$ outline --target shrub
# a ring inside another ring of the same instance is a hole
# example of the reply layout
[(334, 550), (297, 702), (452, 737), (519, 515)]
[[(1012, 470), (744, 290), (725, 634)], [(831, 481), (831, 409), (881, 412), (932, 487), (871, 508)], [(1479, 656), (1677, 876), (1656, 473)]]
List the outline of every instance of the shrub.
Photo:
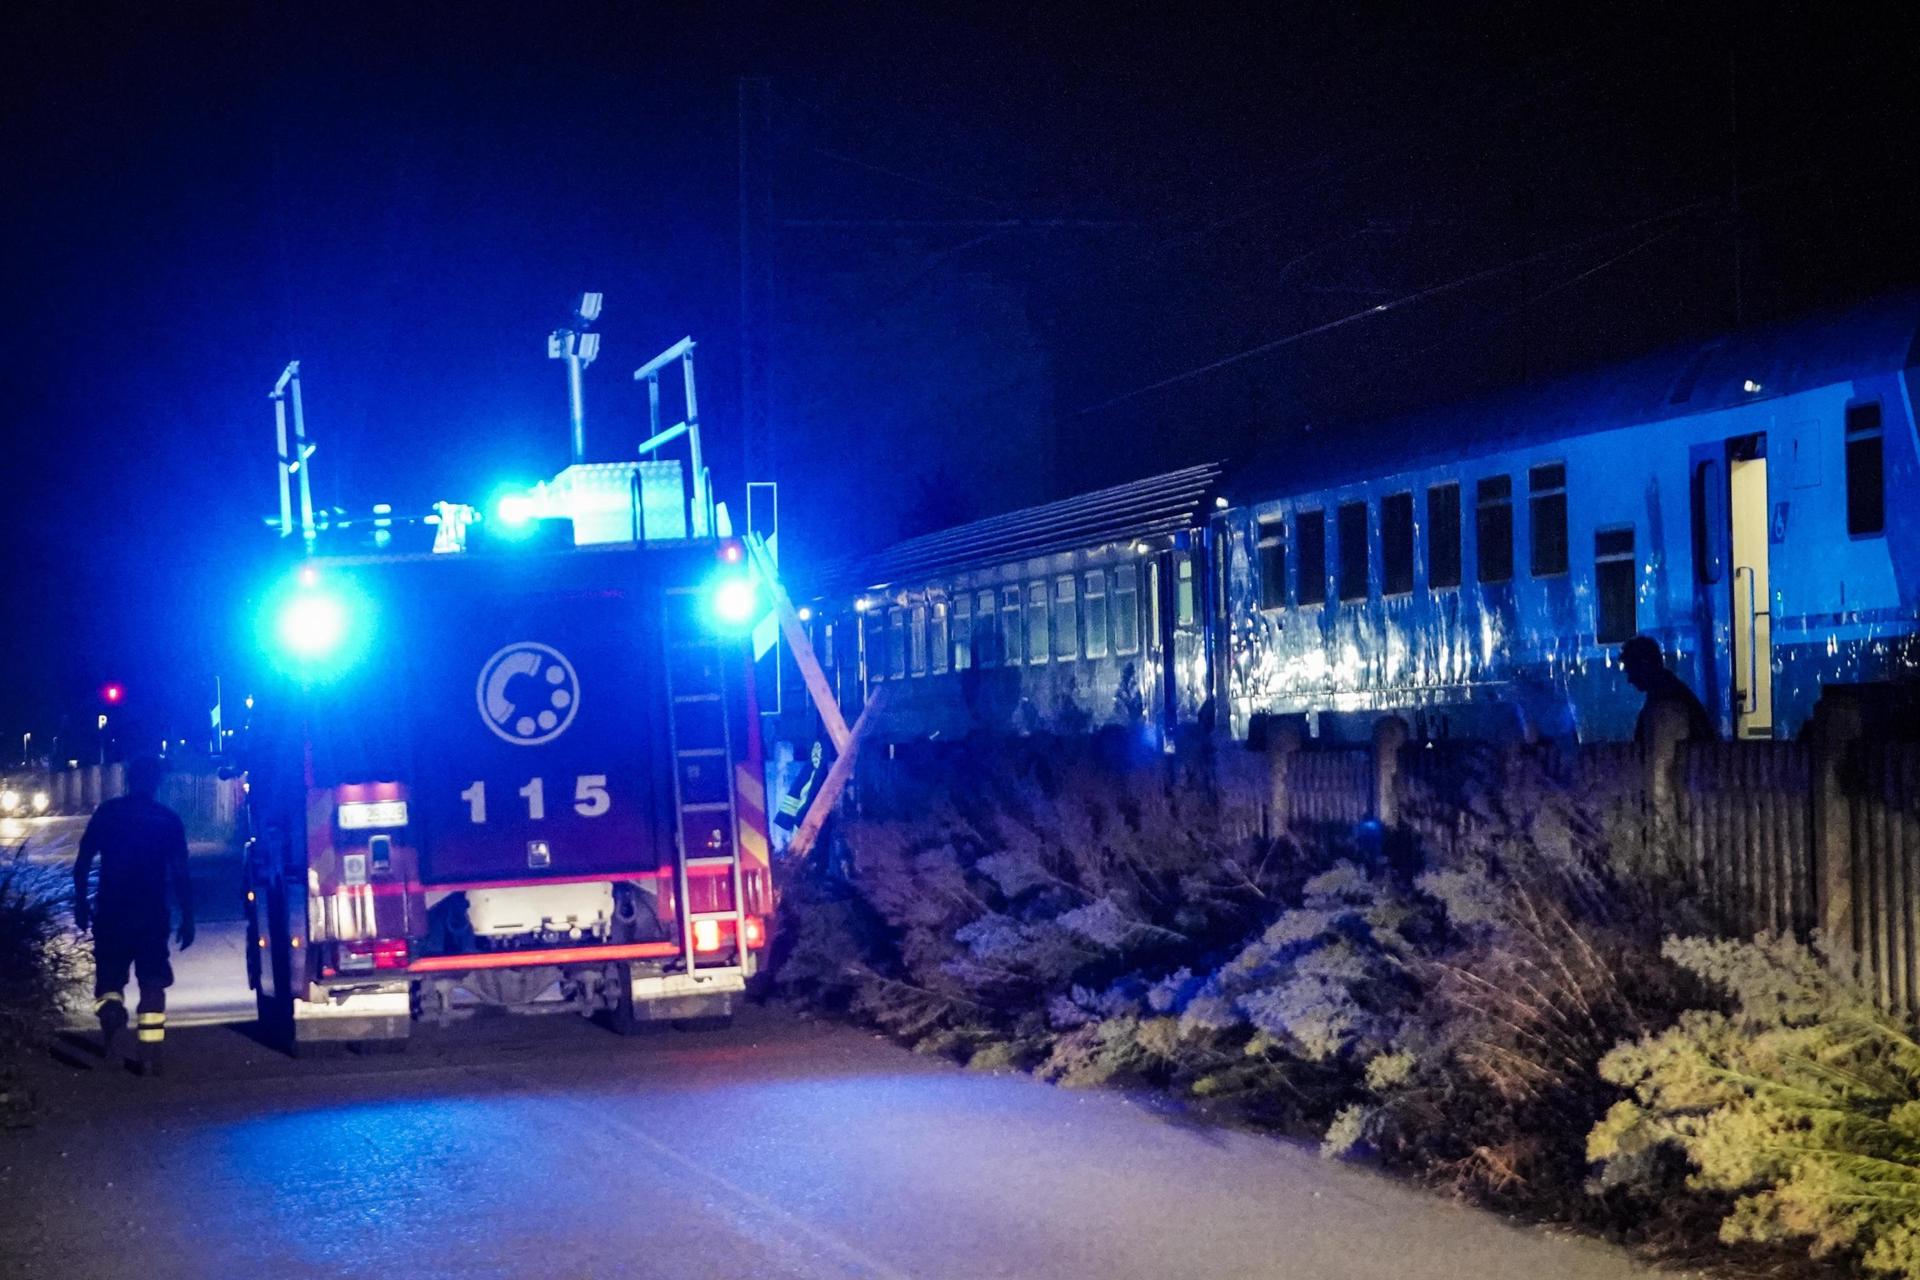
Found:
[(1620, 1095), (1596, 1073), (1600, 1060), (1619, 1040), (1664, 1024), (1687, 1004), (1692, 991), (1633, 923), (1635, 892), (1620, 885), (1618, 906), (1603, 908), (1550, 871), (1536, 867), (1523, 878), (1457, 871), (1421, 876), (1420, 889), (1443, 906), (1450, 928), (1448, 947), (1415, 957), (1410, 967), (1423, 998), (1394, 1047), (1366, 1062), (1366, 1085), (1377, 1106), (1343, 1118), (1338, 1133), (1329, 1133), (1329, 1151), (1360, 1140), (1441, 1185), (1476, 1198), (1588, 1219), (1613, 1207), (1585, 1196), (1586, 1162), (1577, 1136), (1591, 1127)]
[(21, 1078), (24, 1061), (47, 1045), (62, 1016), (62, 1004), (84, 966), (84, 957), (64, 927), (63, 910), (70, 883), (60, 870), (33, 865), (18, 856), (0, 863), (0, 1121), (20, 1119), (32, 1103)]
[[(803, 921), (779, 981), (791, 994), (830, 1000), (911, 1042), (937, 1036), (943, 1050), (969, 1059), (995, 1043), (1011, 1046), (995, 1056), (1030, 1065), (1045, 1061), (1058, 1034), (1131, 1009), (1146, 992), (1138, 972), (1162, 973), (1231, 946), (1274, 910), (1290, 865), (1278, 847), (1254, 834), (1229, 795), (1195, 782), (1183, 763), (1129, 759), (1097, 742), (1044, 739), (984, 742), (908, 755), (873, 787), (879, 800), (842, 828), (852, 868), (833, 927), (812, 928)], [(818, 902), (825, 889), (799, 889), (799, 898)]]
[(1342, 1109), (1322, 1149), (1336, 1155), (1365, 1146), (1451, 1190), (1501, 1204), (1589, 1220), (1625, 1205), (1585, 1195), (1586, 1163), (1579, 1140), (1620, 1095), (1596, 1073), (1601, 1058), (1619, 1041), (1665, 1025), (1699, 993), (1658, 951), (1658, 920), (1684, 913), (1670, 886), (1647, 874), (1645, 837), (1613, 776), (1582, 777), (1537, 751), (1470, 748), (1434, 756), (1417, 753), (1404, 804), (1429, 869), (1415, 878), (1417, 898), (1435, 921), (1410, 937), (1404, 976), (1419, 996), (1393, 1033), (1365, 1059), (1365, 1103)]
[(1692, 1164), (1695, 1187), (1738, 1196), (1719, 1229), (1723, 1241), (1807, 1240), (1815, 1257), (1838, 1251), (1858, 1253), (1869, 1271), (1900, 1276), (1920, 1276), (1920, 1048), (1902, 1022), (1880, 1011), (1862, 986), (1845, 976), (1846, 962), (1785, 938), (1764, 935), (1750, 942), (1674, 938), (1665, 945), (1666, 956), (1729, 994), (1732, 1011), (1688, 1011), (1675, 1025), (1618, 1047), (1600, 1064), (1603, 1077), (1630, 1092), (1590, 1133), (1587, 1149), (1607, 1184), (1636, 1181), (1664, 1148), (1678, 1148)]

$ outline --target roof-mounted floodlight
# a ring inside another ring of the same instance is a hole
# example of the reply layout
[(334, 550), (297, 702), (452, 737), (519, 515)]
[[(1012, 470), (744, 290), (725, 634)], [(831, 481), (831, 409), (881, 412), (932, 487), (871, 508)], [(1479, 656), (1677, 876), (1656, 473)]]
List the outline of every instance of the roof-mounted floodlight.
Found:
[(602, 308), (603, 295), (596, 292), (584, 293), (575, 316), (577, 328), (563, 328), (550, 333), (548, 346), (549, 358), (565, 360), (567, 367), (571, 424), (571, 460), (575, 465), (584, 462), (584, 416), (582, 372), (598, 355), (600, 335), (584, 331), (598, 318)]

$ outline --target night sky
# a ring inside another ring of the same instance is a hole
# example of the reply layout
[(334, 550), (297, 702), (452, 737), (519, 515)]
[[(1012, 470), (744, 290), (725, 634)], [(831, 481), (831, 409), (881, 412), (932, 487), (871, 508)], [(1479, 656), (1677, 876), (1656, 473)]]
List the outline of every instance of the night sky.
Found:
[(685, 333), (697, 338), (708, 449), (724, 499), (741, 488), (738, 77), (769, 82), (766, 368), (788, 570), (911, 532), (1203, 459), (1238, 456), (1301, 428), (1446, 399), (1920, 283), (1920, 112), (1912, 103), (1914, 22), (1825, 6), (1424, 6), (1402, 12), (1269, 5), (1258, 18), (1189, 6), (1053, 6), (1000, 18), (907, 6), (563, 6), (30, 5), (8, 17), (0, 119), (11, 331), (0, 356), (0, 545), (7, 587), (0, 734), (90, 721), (101, 684), (125, 682), (129, 735), (202, 734), (216, 673), (233, 698), (249, 678), (244, 616), (280, 549), (260, 520), (275, 508), (269, 389), (287, 359), (301, 359), (320, 499), (360, 511), (381, 500), (407, 511), (550, 475), (566, 463), (565, 381), (544, 346), (582, 288), (606, 292), (603, 355), (587, 377), (591, 454), (629, 457), (644, 413), (630, 370)]

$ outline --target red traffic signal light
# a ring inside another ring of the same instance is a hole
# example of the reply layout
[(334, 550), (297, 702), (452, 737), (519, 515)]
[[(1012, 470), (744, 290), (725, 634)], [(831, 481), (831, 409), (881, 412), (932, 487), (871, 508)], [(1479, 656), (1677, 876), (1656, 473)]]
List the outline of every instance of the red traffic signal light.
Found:
[(102, 689), (102, 697), (108, 704), (118, 704), (124, 696), (124, 688), (119, 683), (109, 683)]

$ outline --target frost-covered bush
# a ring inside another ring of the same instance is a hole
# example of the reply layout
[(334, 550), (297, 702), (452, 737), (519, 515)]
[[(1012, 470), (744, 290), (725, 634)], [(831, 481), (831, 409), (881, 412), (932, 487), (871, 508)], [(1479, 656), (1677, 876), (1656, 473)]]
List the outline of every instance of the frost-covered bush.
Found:
[(1364, 1100), (1339, 1112), (1323, 1144), (1330, 1155), (1367, 1147), (1454, 1190), (1507, 1204), (1589, 1219), (1622, 1207), (1583, 1195), (1587, 1163), (1578, 1135), (1590, 1128), (1620, 1095), (1597, 1074), (1598, 1061), (1618, 1042), (1666, 1024), (1698, 994), (1657, 951), (1665, 887), (1642, 872), (1646, 845), (1616, 793), (1554, 769), (1552, 759), (1531, 751), (1466, 750), (1422, 768), (1408, 788), (1407, 807), (1427, 869), (1415, 877), (1415, 900), (1435, 918), (1405, 958), (1405, 978), (1418, 992), (1417, 1004), (1384, 1042), (1366, 1044)]
[(1444, 909), (1448, 943), (1414, 957), (1409, 971), (1423, 993), (1417, 1013), (1405, 1020), (1394, 1048), (1367, 1059), (1365, 1085), (1375, 1105), (1344, 1117), (1326, 1145), (1335, 1154), (1362, 1142), (1434, 1180), (1466, 1194), (1584, 1217), (1607, 1209), (1584, 1198), (1585, 1156), (1575, 1136), (1590, 1127), (1619, 1095), (1597, 1074), (1597, 1064), (1619, 1039), (1663, 1024), (1685, 1005), (1689, 991), (1631, 918), (1632, 889), (1620, 887), (1621, 906), (1600, 912), (1545, 870), (1524, 879), (1454, 871), (1420, 877), (1419, 889)]
[(70, 994), (85, 967), (85, 957), (66, 930), (63, 912), (71, 882), (56, 869), (33, 865), (17, 855), (0, 861), (0, 1124), (22, 1117), (32, 1102), (20, 1081), (20, 1070), (28, 1055), (43, 1052), (62, 1016), (62, 1001)]
[(1416, 922), (1418, 906), (1387, 878), (1345, 860), (1305, 882), (1299, 905), (1286, 911), (1199, 987), (1179, 1011), (1183, 1027), (1216, 1031), (1244, 1026), (1307, 1061), (1323, 1062), (1385, 1044), (1414, 990), (1406, 972), (1413, 945), (1403, 931)]
[(1636, 1183), (1664, 1149), (1679, 1149), (1693, 1165), (1695, 1187), (1738, 1196), (1719, 1231), (1725, 1241), (1806, 1240), (1813, 1254), (1856, 1253), (1873, 1273), (1920, 1277), (1920, 1048), (1903, 1022), (1880, 1012), (1862, 986), (1845, 976), (1846, 964), (1789, 939), (1764, 935), (1751, 943), (1681, 938), (1666, 943), (1666, 956), (1731, 996), (1731, 1011), (1691, 1010), (1670, 1027), (1619, 1046), (1600, 1065), (1604, 1078), (1630, 1093), (1590, 1132), (1588, 1150), (1606, 1184)]
[(841, 892), (872, 917), (858, 948), (826, 935), (802, 938), (781, 970), (781, 985), (814, 1001), (837, 992), (838, 1005), (916, 1043), (937, 1035), (941, 1051), (972, 1059), (996, 1043), (1012, 1047), (988, 1056), (1033, 1065), (1045, 1060), (1055, 1040), (1091, 1023), (1148, 1011), (1146, 973), (1159, 976), (1235, 943), (1272, 911), (1293, 865), (1278, 846), (1253, 834), (1232, 798), (1187, 760), (1130, 760), (1097, 742), (1031, 739), (971, 743), (896, 760), (881, 802), (843, 827), (852, 869)]

